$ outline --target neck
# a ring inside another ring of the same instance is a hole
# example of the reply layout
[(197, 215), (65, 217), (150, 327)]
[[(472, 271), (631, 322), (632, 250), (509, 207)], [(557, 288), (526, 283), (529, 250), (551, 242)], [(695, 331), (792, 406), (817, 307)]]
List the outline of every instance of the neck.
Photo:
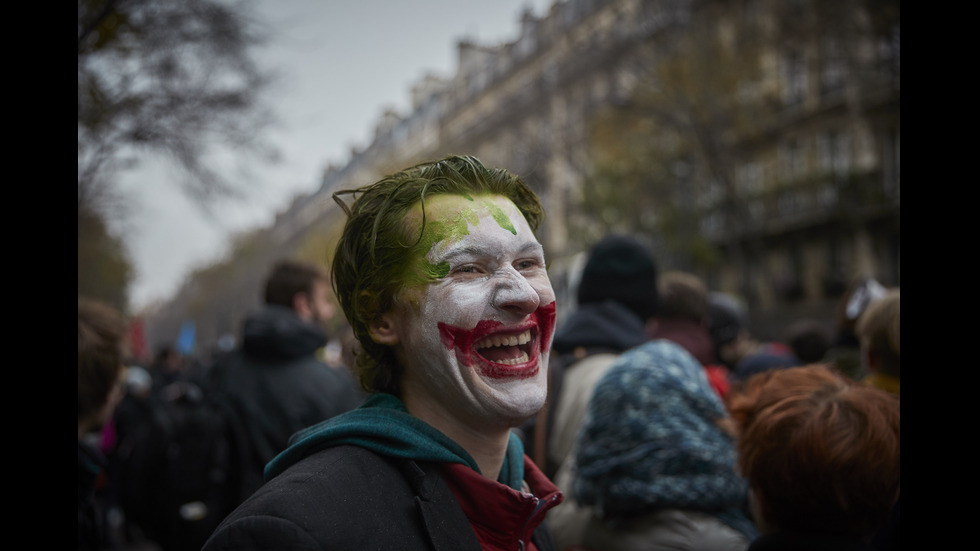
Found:
[(442, 404), (427, 400), (414, 399), (412, 392), (403, 392), (403, 400), (409, 413), (431, 425), (461, 446), (476, 462), (483, 476), (494, 481), (498, 478), (505, 458), (509, 441), (509, 428), (505, 427), (492, 429), (481, 427), (477, 430), (478, 423), (468, 424), (449, 412)]

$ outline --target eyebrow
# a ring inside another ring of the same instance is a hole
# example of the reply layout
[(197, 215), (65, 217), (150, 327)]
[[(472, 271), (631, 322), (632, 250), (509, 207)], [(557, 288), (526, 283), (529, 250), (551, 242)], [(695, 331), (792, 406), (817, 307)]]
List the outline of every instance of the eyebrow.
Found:
[[(478, 245), (469, 245), (469, 246), (451, 249), (437, 259), (437, 261), (446, 262), (462, 256), (481, 256), (500, 257), (499, 250), (496, 246), (492, 248)], [(517, 255), (525, 255), (531, 253), (544, 257), (544, 247), (537, 241), (527, 241), (517, 249)]]

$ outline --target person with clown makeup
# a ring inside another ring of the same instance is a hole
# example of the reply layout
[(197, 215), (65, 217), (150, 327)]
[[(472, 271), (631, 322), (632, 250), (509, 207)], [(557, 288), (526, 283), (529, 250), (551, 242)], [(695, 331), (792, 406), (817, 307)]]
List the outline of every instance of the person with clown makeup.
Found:
[(369, 397), (362, 406), (294, 434), (287, 449), (265, 466), (266, 483), (220, 525), (205, 546), (206, 551), (225, 549), (444, 549), (544, 550), (554, 548), (543, 518), (564, 496), (525, 454), (520, 439), (511, 431), (539, 411), (547, 399), (548, 359), (555, 323), (555, 297), (546, 268), (544, 252), (534, 233), (544, 214), (536, 195), (520, 178), (502, 169), (488, 168), (472, 156), (453, 156), (408, 168), (367, 186), (334, 194), (348, 217), (331, 265), (333, 288), (358, 341), (355, 370)]

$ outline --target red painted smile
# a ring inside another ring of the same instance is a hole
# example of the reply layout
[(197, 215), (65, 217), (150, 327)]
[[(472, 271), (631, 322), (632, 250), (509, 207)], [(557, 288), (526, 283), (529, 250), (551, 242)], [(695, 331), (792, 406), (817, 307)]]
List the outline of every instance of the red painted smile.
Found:
[(448, 350), (455, 350), (459, 362), (469, 367), (477, 364), (481, 375), (489, 378), (498, 379), (514, 378), (521, 379), (533, 377), (539, 372), (539, 356), (549, 345), (554, 328), (556, 306), (554, 301), (548, 305), (540, 307), (530, 315), (526, 322), (518, 326), (506, 327), (500, 321), (486, 320), (480, 321), (473, 329), (464, 329), (443, 323), (438, 324), (442, 341)]

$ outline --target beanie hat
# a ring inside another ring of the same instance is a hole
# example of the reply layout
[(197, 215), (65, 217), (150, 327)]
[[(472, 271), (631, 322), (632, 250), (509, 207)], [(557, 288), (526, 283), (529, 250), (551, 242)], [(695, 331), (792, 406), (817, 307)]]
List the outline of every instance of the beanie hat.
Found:
[(635, 238), (621, 235), (610, 235), (595, 244), (591, 250), (582, 274), (577, 294), (578, 304), (584, 304), (613, 300), (626, 307), (645, 321), (657, 313), (659, 304), (657, 289), (657, 271), (654, 259), (647, 249)]

